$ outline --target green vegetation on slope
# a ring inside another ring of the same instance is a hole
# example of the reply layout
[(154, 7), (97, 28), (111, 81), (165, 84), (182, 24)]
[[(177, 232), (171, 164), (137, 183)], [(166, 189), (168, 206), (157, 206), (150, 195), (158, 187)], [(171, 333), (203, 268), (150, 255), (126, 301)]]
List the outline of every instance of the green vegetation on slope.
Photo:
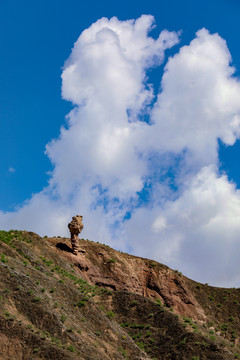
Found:
[[(240, 291), (236, 289), (220, 289), (198, 284), (188, 279), (189, 286), (208, 316), (205, 322), (197, 322), (189, 318), (178, 316), (171, 307), (167, 306), (158, 299), (151, 299), (125, 291), (114, 291), (88, 283), (82, 276), (70, 254), (67, 259), (46, 238), (42, 238), (33, 233), (12, 230), (8, 232), (0, 231), (0, 335), (0, 358), (10, 352), (12, 360), (22, 357), (26, 359), (92, 359), (96, 360), (105, 359), (167, 359), (186, 360), (190, 359), (213, 360), (240, 358), (239, 340), (240, 328), (239, 315), (240, 307)], [(117, 261), (109, 247), (109, 257), (108, 266), (114, 266)], [(161, 268), (160, 264), (147, 260), (152, 268)], [(97, 251), (103, 245), (88, 242)], [(179, 273), (175, 276), (184, 276)]]

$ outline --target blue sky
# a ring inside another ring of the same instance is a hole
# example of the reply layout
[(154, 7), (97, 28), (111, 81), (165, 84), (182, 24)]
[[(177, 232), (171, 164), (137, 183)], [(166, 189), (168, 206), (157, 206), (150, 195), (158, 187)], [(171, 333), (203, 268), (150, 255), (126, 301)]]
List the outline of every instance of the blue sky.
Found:
[[(240, 70), (240, 52), (238, 36), (240, 30), (239, 17), (240, 6), (238, 2), (233, 0), (207, 1), (146, 1), (123, 1), (119, 2), (107, 1), (100, 2), (60, 1), (43, 1), (39, 2), (25, 1), (8, 1), (0, 0), (0, 49), (1, 53), (0, 64), (1, 70), (0, 93), (1, 97), (0, 110), (1, 121), (0, 126), (1, 140), (3, 151), (0, 163), (0, 185), (1, 191), (0, 204), (1, 210), (12, 210), (18, 204), (46, 185), (48, 177), (47, 172), (51, 169), (51, 165), (44, 153), (45, 146), (48, 141), (59, 134), (59, 129), (71, 107), (70, 103), (61, 99), (61, 69), (80, 33), (98, 19), (104, 16), (109, 17), (116, 16), (122, 20), (136, 18), (144, 14), (151, 14), (155, 17), (158, 28), (178, 31), (183, 30), (181, 44), (187, 43), (191, 40), (198, 29), (205, 27), (212, 32), (218, 32), (227, 42), (236, 68)], [(224, 168), (228, 171), (235, 181), (239, 182), (239, 174), (237, 168), (239, 147), (237, 151), (231, 150), (221, 152)], [(9, 168), (15, 168), (15, 173), (9, 173)]]
[[(67, 129), (75, 126), (77, 115), (72, 114), (66, 121), (65, 116), (74, 108), (82, 109), (77, 96), (71, 87), (75, 80), (67, 71), (68, 65), (64, 66), (76, 41), (82, 32), (104, 16), (109, 19), (115, 16), (121, 21), (140, 18), (143, 14), (154, 16), (156, 27), (148, 34), (156, 40), (162, 30), (167, 29), (169, 46), (157, 64), (152, 60), (153, 67), (144, 65), (138, 69), (138, 62), (126, 79), (134, 73), (133, 80), (139, 81), (139, 75), (144, 69), (154, 89), (154, 95), (144, 112), (143, 120), (150, 117), (156, 122), (159, 117), (175, 116), (156, 103), (164, 67), (169, 65), (169, 59), (179, 53), (182, 47), (191, 43), (199, 29), (206, 28), (210, 34), (216, 33), (227, 42), (227, 46), (232, 58), (230, 65), (235, 67), (234, 79), (238, 81), (240, 62), (239, 34), (240, 30), (239, 17), (240, 6), (237, 0), (200, 1), (141, 1), (101, 2), (59, 1), (23, 2), (0, 0), (0, 70), (0, 127), (2, 150), (0, 158), (0, 209), (3, 215), (0, 224), (2, 228), (20, 227), (40, 232), (37, 223), (41, 209), (49, 209), (48, 219), (57, 208), (67, 209), (65, 216), (57, 218), (66, 221), (72, 212), (84, 210), (94, 220), (86, 222), (92, 227), (97, 218), (105, 216), (104, 225), (99, 232), (99, 223), (93, 231), (86, 232), (86, 236), (95, 240), (105, 241), (116, 247), (141, 255), (145, 255), (179, 268), (196, 278), (203, 263), (188, 260), (201, 241), (189, 245), (190, 235), (182, 230), (180, 218), (173, 226), (173, 220), (177, 208), (186, 206), (191, 196), (197, 196), (193, 190), (204, 176), (219, 184), (209, 186), (212, 190), (226, 188), (233, 203), (239, 202), (237, 190), (240, 186), (239, 157), (240, 146), (236, 127), (233, 140), (226, 129), (207, 141), (203, 149), (192, 144), (192, 132), (184, 143), (176, 141), (176, 147), (170, 147), (162, 141), (149, 134), (154, 146), (146, 141), (146, 147), (139, 148), (136, 162), (130, 145), (126, 142), (126, 149), (129, 145), (129, 163), (117, 155), (113, 162), (103, 164), (104, 175), (96, 170), (95, 179), (91, 188), (91, 199), (95, 193), (95, 202), (89, 200), (83, 173), (78, 172), (68, 179), (65, 174), (74, 168), (74, 153), (78, 158), (86, 157), (91, 165), (96, 166), (100, 162), (89, 154), (100, 149), (92, 149), (87, 139), (70, 137), (70, 132), (60, 136), (61, 125)], [(229, 260), (225, 259), (222, 267), (212, 281), (218, 284), (226, 282), (239, 283), (240, 276), (229, 264)], [(144, 236), (148, 237), (152, 230), (152, 245), (147, 252), (144, 241), (130, 241), (134, 236), (141, 237), (137, 230), (145, 217), (153, 222)], [(165, 97), (173, 101), (172, 82), (176, 71), (180, 68), (180, 56), (175, 64), (168, 68), (166, 79), (168, 85)], [(214, 264), (220, 261), (226, 249), (235, 252), (235, 231), (230, 245), (226, 241), (230, 230), (226, 227), (225, 238), (221, 240), (222, 252), (217, 255)], [(214, 238), (213, 244), (209, 244), (208, 253), (213, 256), (218, 236), (208, 225), (196, 237)], [(46, 233), (65, 234), (57, 220), (52, 220), (53, 227), (42, 219), (42, 227), (46, 227)], [(92, 92), (92, 89), (86, 90), (92, 72), (80, 56), (77, 60), (87, 77), (86, 87), (79, 88), (79, 92)], [(36, 215), (32, 223), (33, 228), (29, 225), (26, 201), (34, 202), (33, 193), (39, 201), (30, 212)], [(123, 145), (129, 135), (117, 129), (112, 129), (117, 138), (111, 149), (120, 141)], [(96, 142), (100, 141), (96, 134), (91, 132), (83, 120), (79, 120), (86, 134)], [(169, 139), (174, 139), (177, 129), (166, 130), (164, 125), (159, 126), (159, 135), (165, 131)], [(192, 205), (185, 208), (191, 219), (201, 211)], [(136, 108), (126, 100), (126, 111), (130, 107), (139, 119), (142, 109)], [(131, 140), (137, 147), (143, 136), (137, 132)], [(78, 148), (77, 141), (84, 143), (87, 155)], [(115, 163), (124, 168), (126, 184)], [(218, 150), (215, 145), (205, 151), (211, 141), (220, 143)], [(210, 267), (200, 280), (208, 281)], [(224, 281), (221, 276), (229, 266), (228, 275)], [(139, 88), (139, 96), (151, 96)], [(66, 75), (63, 81), (63, 98), (61, 94), (62, 73)], [(107, 134), (102, 134), (106, 142), (112, 142)], [(188, 224), (190, 230), (202, 225)], [(103, 58), (104, 64), (112, 65), (107, 58)], [(238, 113), (235, 101), (231, 108)], [(148, 108), (155, 108), (152, 114), (147, 113)], [(171, 39), (170, 32), (175, 32), (175, 40)], [(223, 123), (233, 114), (230, 110)], [(203, 33), (202, 37), (206, 42), (209, 36)], [(214, 173), (206, 167), (217, 167)], [(156, 251), (157, 238), (162, 238)], [(224, 64), (216, 78), (224, 72)], [(225, 173), (229, 176), (224, 180), (220, 177)], [(16, 214), (20, 206), (23, 215)], [(179, 113), (184, 115), (184, 109), (178, 108)], [(67, 63), (74, 64), (74, 59), (70, 58)], [(137, 161), (141, 155), (145, 163)], [(233, 216), (228, 223), (237, 221)], [(79, 51), (86, 46), (79, 44)], [(86, 118), (90, 117), (89, 113), (83, 113)], [(86, 78), (80, 77), (83, 85)], [(205, 122), (199, 115), (199, 122)], [(88, 173), (88, 166), (82, 168)], [(211, 219), (218, 219), (216, 213)], [(161, 254), (160, 248), (167, 248)], [(80, 55), (75, 51), (75, 59)], [(112, 107), (112, 112), (119, 108)], [(128, 177), (132, 170), (132, 178)], [(81, 161), (76, 165), (81, 167)], [(108, 100), (102, 98), (103, 103)], [(53, 139), (58, 139), (54, 144)]]

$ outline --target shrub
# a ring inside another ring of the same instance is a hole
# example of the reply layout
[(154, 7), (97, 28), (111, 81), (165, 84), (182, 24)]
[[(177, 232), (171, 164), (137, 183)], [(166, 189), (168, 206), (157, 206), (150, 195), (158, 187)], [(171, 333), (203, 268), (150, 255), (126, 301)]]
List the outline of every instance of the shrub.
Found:
[(142, 350), (144, 350), (144, 344), (141, 340), (141, 342), (136, 342), (137, 346)]
[(215, 324), (212, 322), (208, 322), (207, 325), (209, 327), (211, 327)]
[(126, 360), (127, 359), (127, 355), (126, 350), (124, 350), (121, 346), (118, 350), (123, 356)]
[(67, 349), (68, 350), (71, 352), (75, 352), (75, 349), (73, 345), (69, 345)]
[(39, 297), (34, 297), (33, 301), (36, 302), (41, 302), (41, 298)]
[(131, 303), (132, 306), (134, 306), (138, 304), (138, 301), (137, 300), (133, 300)]
[(127, 322), (125, 323), (121, 323), (120, 326), (124, 328), (127, 327), (129, 327), (129, 323)]
[(88, 298), (84, 298), (80, 300), (76, 303), (76, 307), (77, 305), (80, 309), (81, 308), (85, 306), (87, 301), (88, 301)]
[(112, 294), (112, 291), (108, 289), (102, 288), (101, 287), (100, 291), (105, 294), (110, 295)]
[(129, 326), (132, 328), (137, 329), (142, 329), (146, 326), (142, 324), (133, 324)]
[(64, 323), (67, 317), (66, 316), (62, 314), (60, 319), (62, 323)]
[(108, 311), (106, 314), (106, 315), (109, 319), (113, 319), (115, 316), (114, 312), (112, 311)]
[(209, 338), (210, 340), (215, 341), (216, 339), (216, 337), (212, 335), (210, 335)]
[(221, 330), (226, 331), (228, 329), (228, 325), (224, 323), (225, 324), (223, 324), (220, 326)]
[(1, 260), (3, 263), (7, 263), (8, 261), (5, 256), (6, 255), (2, 253), (1, 256)]
[(180, 344), (186, 344), (187, 338), (185, 336), (183, 340), (181, 340)]
[(193, 325), (192, 320), (189, 318), (183, 317), (184, 322), (188, 324)]
[(40, 257), (44, 263), (48, 266), (52, 265), (53, 263), (53, 261), (49, 260), (45, 259), (47, 258), (41, 257)]
[(110, 259), (106, 262), (110, 264), (113, 263), (113, 264), (116, 263), (117, 260), (115, 259)]
[(150, 268), (153, 268), (157, 266), (157, 264), (153, 262), (152, 261), (149, 265)]

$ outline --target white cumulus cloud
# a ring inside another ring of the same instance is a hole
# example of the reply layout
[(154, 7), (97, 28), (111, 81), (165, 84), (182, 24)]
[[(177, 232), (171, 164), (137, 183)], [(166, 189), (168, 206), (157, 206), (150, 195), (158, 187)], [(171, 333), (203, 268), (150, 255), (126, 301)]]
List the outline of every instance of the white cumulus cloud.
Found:
[[(240, 190), (236, 190), (235, 185), (229, 182), (225, 175), (219, 176), (214, 166), (205, 166), (186, 184), (186, 188), (181, 196), (174, 201), (168, 201), (161, 207), (157, 206), (153, 208), (137, 209), (127, 227), (128, 236), (131, 240), (131, 245), (135, 252), (149, 258), (153, 253), (160, 261), (170, 264), (175, 269), (180, 269), (184, 273), (189, 275), (196, 280), (213, 283), (216, 285), (229, 286), (229, 282), (236, 286), (240, 281), (240, 275), (238, 266), (240, 247), (239, 235), (240, 231)], [(137, 225), (141, 223), (141, 228)]]

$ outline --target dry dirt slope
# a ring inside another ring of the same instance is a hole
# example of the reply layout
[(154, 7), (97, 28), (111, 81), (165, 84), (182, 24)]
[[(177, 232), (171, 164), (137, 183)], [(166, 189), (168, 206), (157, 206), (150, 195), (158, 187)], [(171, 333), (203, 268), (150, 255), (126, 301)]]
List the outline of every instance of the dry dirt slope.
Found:
[(185, 277), (180, 273), (154, 261), (132, 256), (118, 252), (104, 245), (81, 239), (81, 252), (76, 256), (71, 253), (69, 238), (42, 238), (33, 233), (17, 231), (4, 232), (0, 231), (0, 359), (4, 360), (67, 359), (92, 360), (109, 359), (113, 360), (124, 359), (134, 360), (147, 359), (209, 360), (240, 358), (239, 336), (240, 332), (240, 289), (220, 289), (197, 283)]

